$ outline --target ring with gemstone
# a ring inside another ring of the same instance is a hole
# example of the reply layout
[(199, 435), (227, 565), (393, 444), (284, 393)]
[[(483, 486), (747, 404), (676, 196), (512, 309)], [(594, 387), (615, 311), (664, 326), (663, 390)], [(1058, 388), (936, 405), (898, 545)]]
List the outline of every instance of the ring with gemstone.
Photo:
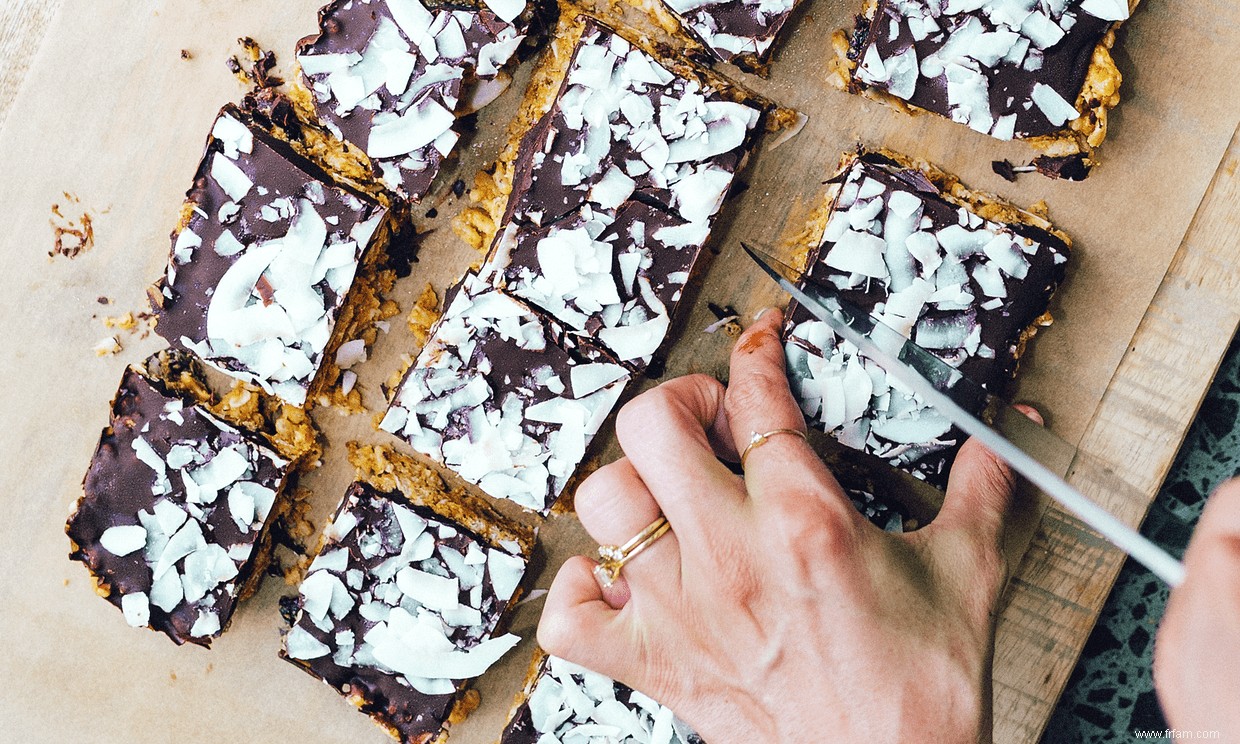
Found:
[(740, 456), (741, 467), (744, 468), (747, 457), (752, 450), (764, 444), (776, 435), (783, 434), (795, 435), (803, 440), (807, 439), (806, 433), (797, 429), (785, 428), (780, 428), (761, 433), (755, 432), (742, 452)]
[(595, 576), (603, 588), (608, 588), (618, 579), (625, 564), (668, 532), (671, 526), (665, 517), (661, 516), (621, 546), (609, 545), (601, 545), (598, 549), (599, 562), (594, 569)]

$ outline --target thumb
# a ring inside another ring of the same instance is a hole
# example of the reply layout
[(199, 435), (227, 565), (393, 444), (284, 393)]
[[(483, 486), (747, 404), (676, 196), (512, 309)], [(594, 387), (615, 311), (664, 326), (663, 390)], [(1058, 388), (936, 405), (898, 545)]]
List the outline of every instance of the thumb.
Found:
[(1186, 581), (1172, 592), (1156, 642), (1154, 672), (1156, 689), (1167, 717), (1174, 727), (1220, 731), (1224, 739), (1240, 735), (1240, 712), (1235, 705), (1235, 697), (1240, 690), (1240, 593), (1240, 480), (1234, 479), (1219, 487), (1209, 500), (1185, 556)]
[[(969, 438), (957, 454), (951, 470), (945, 500), (939, 514), (931, 525), (938, 525), (938, 530), (964, 533), (975, 543), (987, 547), (1001, 547), (1005, 517), (1015, 489), (1015, 476), (1009, 466), (975, 438)], [(1043, 417), (1030, 406), (1018, 405), (1016, 409), (1041, 425)]]

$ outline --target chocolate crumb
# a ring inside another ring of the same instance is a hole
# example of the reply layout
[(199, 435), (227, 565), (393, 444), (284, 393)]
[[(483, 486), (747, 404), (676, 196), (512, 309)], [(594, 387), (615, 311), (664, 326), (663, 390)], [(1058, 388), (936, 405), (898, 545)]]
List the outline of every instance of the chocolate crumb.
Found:
[(1030, 165), (1031, 170), (1035, 169), (1041, 174), (1054, 179), (1077, 182), (1085, 180), (1091, 171), (1092, 161), (1084, 154), (1079, 153), (1071, 155), (1057, 157), (1053, 156), (1036, 156)]
[(1016, 182), (1017, 176), (1015, 169), (1012, 163), (1006, 159), (992, 161), (991, 165), (993, 172), (1009, 182)]
[(185, 49), (180, 49), (180, 58), (183, 60), (188, 60), (192, 59), (192, 54), (189, 50)]
[(96, 300), (98, 304), (103, 305), (108, 305), (111, 301), (109, 297), (103, 296), (99, 296)]
[(665, 357), (658, 355), (653, 357), (643, 373), (646, 378), (654, 380), (658, 380), (665, 374), (667, 361)]
[(433, 207), (426, 211), (425, 217), (428, 219), (433, 219), (437, 218), (438, 214), (438, 210)]
[(464, 193), (467, 185), (463, 179), (457, 179), (452, 185), (451, 189), (454, 196), (460, 198)]
[(286, 625), (290, 627), (295, 623), (297, 614), (300, 608), (299, 598), (296, 596), (282, 596), (278, 602), (280, 615)]

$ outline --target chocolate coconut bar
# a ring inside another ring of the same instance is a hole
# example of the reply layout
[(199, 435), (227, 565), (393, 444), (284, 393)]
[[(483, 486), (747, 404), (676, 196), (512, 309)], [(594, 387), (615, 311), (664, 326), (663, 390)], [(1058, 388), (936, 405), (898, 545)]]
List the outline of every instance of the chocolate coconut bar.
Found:
[(558, 324), (472, 276), (467, 276), (397, 391), (380, 427), (408, 441), (416, 450), (444, 464), (491, 495), (516, 502), (527, 509), (547, 513), (582, 460), (587, 447), (619, 397), (630, 376), (625, 367), (584, 340), (569, 339)]
[[(806, 278), (839, 291), (842, 295), (988, 389), (999, 390), (1013, 377), (1025, 344), (1037, 324), (1045, 324), (1049, 298), (1063, 278), (1070, 248), (1068, 239), (1040, 218), (968, 191), (950, 176), (889, 154), (863, 153), (849, 157), (833, 184), (831, 201), (817, 223), (819, 240), (810, 253)], [(875, 455), (941, 488), (963, 436), (946, 418), (929, 407), (798, 304), (789, 309), (784, 333), (789, 376), (808, 423), (834, 435), (841, 443)]]
[(112, 404), (109, 426), (104, 429), (83, 484), (83, 494), (65, 528), (74, 546), (70, 557), (88, 566), (100, 594), (121, 609), (128, 624), (162, 631), (178, 644), (189, 642), (206, 646), (227, 627), (238, 601), (254, 590), (270, 554), (268, 529), (281, 510), (282, 495), (293, 464), (262, 439), (225, 421), (208, 410), (202, 398), (172, 380), (149, 377), (147, 372), (136, 367), (126, 370)]
[(315, 389), (321, 367), (349, 329), (336, 326), (346, 311), (351, 291), (362, 293), (366, 268), (380, 260), (390, 233), (387, 209), (361, 193), (333, 184), (324, 173), (247, 119), (242, 112), (230, 104), (217, 117), (178, 228), (174, 233), (169, 264), (152, 297), (157, 319), (157, 331), (172, 344), (192, 351), (207, 363), (238, 379), (253, 382), (288, 402), (301, 406)]
[(717, 58), (752, 72), (762, 72), (769, 60), (775, 38), (797, 5), (797, 0), (662, 0), (674, 13), (682, 25), (701, 41)]
[[(337, 690), (401, 743), (414, 744), (443, 741), (449, 724), (464, 717), (469, 707), (464, 696), (467, 681), (482, 674), (520, 640), (513, 634), (501, 634), (506, 615), (519, 594), (531, 543), (494, 526), (491, 530), (475, 530), (418, 501), (416, 494), (388, 491), (362, 481), (350, 485), (340, 509), (325, 531), (324, 543), (299, 589), (298, 614), (284, 638), (282, 656)], [(435, 478), (424, 474), (423, 486)], [(431, 501), (447, 496), (440, 490)]]
[(731, 100), (707, 82), (679, 74), (613, 30), (587, 19), (556, 99), (520, 142), (504, 229), (495, 241), (487, 270), (499, 286), (547, 312), (574, 331), (595, 339), (622, 361), (638, 369), (647, 365), (667, 334), (675, 308), (725, 196), (748, 153), (761, 112), (759, 105)]
[(500, 744), (545, 744), (549, 742), (607, 742), (611, 744), (702, 744), (702, 740), (669, 709), (643, 694), (601, 675), (556, 657), (541, 654), (536, 658), (527, 686), (502, 735)]
[(453, 127), (459, 109), (473, 110), (508, 85), (504, 69), (527, 36), (534, 13), (534, 3), (523, 0), (489, 0), (446, 2), (411, 0), (337, 0), (319, 11), (320, 34), (302, 39), (297, 48), (298, 61), (316, 118), (338, 139), (351, 143), (367, 155), (373, 173), (387, 189), (415, 202), (423, 196), (460, 136)]
[(848, 47), (846, 68), (853, 87), (877, 91), (966, 125), (975, 130), (1002, 140), (1039, 138), (1076, 143), (1079, 151), (1098, 145), (1105, 137), (1107, 111), (1118, 103), (1119, 74), (1109, 53), (1116, 26), (1130, 16), (1129, 0), (993, 0), (943, 3), (936, 0), (871, 0)]

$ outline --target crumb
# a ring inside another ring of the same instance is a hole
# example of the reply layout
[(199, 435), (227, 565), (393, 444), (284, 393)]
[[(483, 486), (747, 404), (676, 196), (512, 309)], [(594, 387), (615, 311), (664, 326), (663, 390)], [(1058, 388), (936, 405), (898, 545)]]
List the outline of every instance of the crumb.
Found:
[(192, 59), (193, 55), (189, 50), (185, 49), (180, 49), (180, 58), (183, 60), (188, 60)]
[(438, 303), (438, 297), (432, 285), (428, 283), (416, 302), (408, 317), (408, 325), (419, 345), (425, 344), (432, 326), (440, 316), (436, 310)]
[(463, 179), (457, 179), (452, 185), (451, 191), (455, 197), (460, 198), (464, 193), (467, 185)]
[[(92, 211), (83, 209), (78, 217), (67, 216), (60, 203), (53, 203), (51, 207), (52, 216), (49, 222), (53, 229), (54, 239), (53, 248), (48, 252), (49, 257), (62, 256), (72, 259), (94, 247), (95, 238)], [(78, 213), (80, 207), (74, 206), (80, 204), (78, 198), (65, 192), (65, 210), (72, 210), (70, 214)]]
[(99, 305), (107, 305), (111, 303), (110, 297), (103, 296), (99, 296), (96, 301)]
[(205, 672), (210, 674), (213, 670), (213, 663), (209, 663), (206, 665)]
[(175, 672), (173, 671), (174, 672), (170, 672), (170, 681), (175, 682), (177, 681), (177, 676)]
[(66, 578), (63, 581), (63, 586), (68, 587), (70, 584), (70, 579)]
[(95, 355), (99, 357), (111, 356), (123, 350), (119, 340), (114, 336), (108, 336), (98, 342), (93, 348)]

